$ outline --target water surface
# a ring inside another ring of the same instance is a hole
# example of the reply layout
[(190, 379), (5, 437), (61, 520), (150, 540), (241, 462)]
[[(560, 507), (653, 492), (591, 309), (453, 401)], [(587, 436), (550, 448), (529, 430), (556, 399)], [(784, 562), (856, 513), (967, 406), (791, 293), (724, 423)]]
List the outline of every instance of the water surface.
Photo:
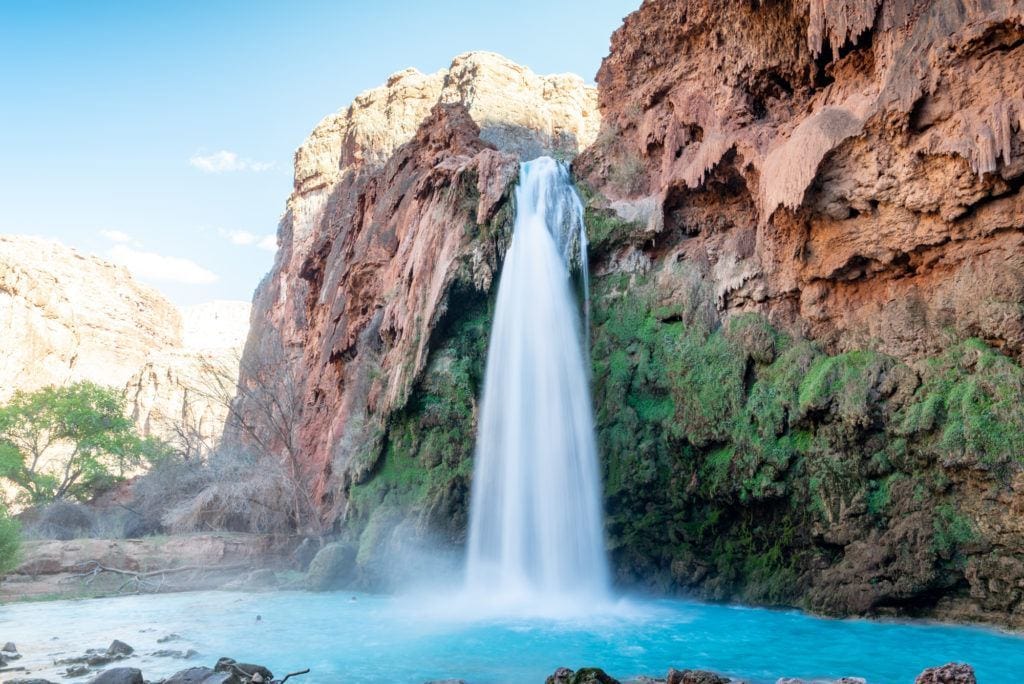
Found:
[[(620, 680), (644, 673), (663, 676), (669, 666), (712, 669), (756, 682), (774, 682), (779, 676), (814, 677), (863, 676), (870, 682), (911, 682), (922, 669), (955, 660), (975, 665), (981, 684), (1017, 681), (1024, 668), (1024, 638), (981, 628), (859, 620), (828, 620), (795, 612), (711, 605), (675, 600), (624, 599), (592, 616), (557, 619), (538, 617), (495, 617), (452, 601), (342, 593), (315, 594), (292, 592), (260, 594), (206, 592), (8, 605), (0, 608), (0, 641), (14, 640), (25, 657), (18, 663), (35, 667), (122, 639), (144, 654), (129, 661), (154, 680), (190, 665), (210, 665), (221, 655), (266, 665), (278, 675), (310, 666), (312, 674), (293, 680), (301, 684), (418, 682), (457, 677), (473, 683), (540, 682), (557, 667), (601, 666)], [(158, 648), (197, 649), (201, 655), (188, 663), (144, 656)], [(157, 639), (171, 632), (183, 636), (181, 641), (158, 644)]]

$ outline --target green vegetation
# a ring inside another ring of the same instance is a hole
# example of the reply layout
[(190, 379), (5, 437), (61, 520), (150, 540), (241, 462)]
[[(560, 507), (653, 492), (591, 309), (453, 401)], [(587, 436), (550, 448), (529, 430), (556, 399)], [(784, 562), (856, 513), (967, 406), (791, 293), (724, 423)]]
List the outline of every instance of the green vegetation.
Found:
[(16, 487), (22, 503), (37, 504), (60, 499), (85, 500), (120, 480), (146, 457), (157, 457), (166, 450), (159, 442), (138, 437), (130, 418), (126, 417), (123, 397), (115, 390), (87, 382), (80, 382), (66, 387), (47, 387), (31, 393), (17, 392), (8, 404), (0, 409), (0, 477)]
[(940, 505), (936, 508), (933, 523), (933, 549), (942, 556), (948, 558), (962, 546), (978, 539), (977, 532), (971, 520), (957, 510), (952, 504), (947, 502)]
[(902, 413), (901, 434), (924, 438), (928, 451), (946, 460), (977, 460), (989, 466), (1024, 461), (1024, 369), (1012, 360), (992, 349), (979, 340), (969, 340), (950, 348), (944, 355), (927, 361), (924, 380), (910, 404)]
[(17, 521), (10, 517), (6, 507), (0, 505), (0, 575), (10, 571), (18, 565), (20, 546), (20, 529)]
[(663, 273), (610, 274), (594, 282), (593, 380), (608, 513), (608, 533), (616, 564), (623, 576), (693, 588), (709, 598), (737, 597), (765, 603), (790, 603), (805, 595), (808, 577), (836, 554), (835, 547), (816, 545), (814, 532), (866, 513), (871, 524), (883, 528), (917, 511), (935, 527), (917, 537), (925, 546), (916, 550), (927, 578), (928, 557), (936, 567), (978, 537), (976, 527), (953, 506), (954, 490), (946, 466), (978, 466), (980, 475), (1020, 464), (1024, 456), (1024, 371), (1017, 363), (978, 341), (967, 341), (915, 368), (872, 349), (829, 354), (813, 343), (784, 335), (756, 314), (742, 314), (718, 326), (699, 304), (708, 298), (696, 285), (677, 290), (667, 306), (663, 298), (665, 277), (685, 283), (685, 277)]

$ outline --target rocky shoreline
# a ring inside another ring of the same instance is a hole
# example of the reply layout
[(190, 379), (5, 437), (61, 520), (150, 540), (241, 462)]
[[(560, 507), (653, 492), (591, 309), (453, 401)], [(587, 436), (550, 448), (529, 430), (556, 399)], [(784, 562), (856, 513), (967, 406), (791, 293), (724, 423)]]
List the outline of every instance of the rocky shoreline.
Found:
[[(670, 668), (664, 678), (648, 677), (640, 677), (623, 683), (610, 676), (599, 668), (584, 668), (574, 671), (567, 668), (560, 668), (547, 678), (545, 684), (744, 684), (745, 680), (731, 678), (711, 671)], [(966, 664), (950, 663), (945, 665), (926, 669), (915, 679), (915, 684), (976, 684), (976, 678), (972, 667)], [(844, 677), (837, 679), (818, 679), (810, 680), (782, 677), (777, 680), (775, 684), (867, 684), (867, 680), (859, 677)]]
[[(78, 679), (92, 675), (87, 684), (279, 684), (312, 673), (309, 668), (283, 675), (279, 680), (266, 666), (240, 662), (228, 657), (220, 657), (212, 667), (196, 666), (183, 669), (163, 679), (147, 679), (140, 668), (116, 665), (136, 653), (131, 645), (115, 639), (107, 649), (90, 649), (81, 656), (54, 661), (54, 666), (65, 666), (62, 679)], [(712, 671), (670, 668), (664, 677), (643, 676), (621, 682), (599, 668), (583, 668), (574, 671), (564, 667), (558, 669), (545, 680), (545, 684), (745, 684), (746, 680), (732, 678)], [(950, 663), (942, 666), (925, 669), (915, 680), (915, 684), (977, 684), (973, 668), (968, 664)], [(21, 657), (14, 642), (7, 642), (0, 651), (0, 675), (21, 673), (27, 676), (2, 680), (9, 684), (57, 684), (51, 680), (35, 677), (17, 662)], [(810, 680), (782, 677), (775, 684), (867, 684), (867, 680), (859, 677)], [(148, 655), (164, 658), (189, 659), (197, 654), (193, 651), (162, 650)], [(423, 684), (470, 684), (464, 680), (427, 681)], [(165, 639), (173, 639), (176, 635), (170, 635)]]

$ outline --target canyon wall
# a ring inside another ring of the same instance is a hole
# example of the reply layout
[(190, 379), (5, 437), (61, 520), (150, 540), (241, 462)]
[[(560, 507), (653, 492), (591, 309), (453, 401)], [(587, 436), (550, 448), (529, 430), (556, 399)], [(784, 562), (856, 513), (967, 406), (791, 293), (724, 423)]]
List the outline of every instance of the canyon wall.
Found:
[(650, 0), (624, 21), (597, 76), (603, 128), (575, 166), (588, 197), (594, 286), (594, 384), (604, 467), (609, 540), (620, 581), (712, 598), (801, 606), (832, 613), (914, 614), (1024, 625), (1023, 412), (1024, 296), (1024, 3), (1002, 0), (862, 0), (712, 3), (696, 0)]
[(387, 557), (413, 567), (410, 539), (458, 546), (464, 538), (473, 441), (496, 275), (507, 243), (517, 159), (544, 151), (570, 159), (586, 200), (592, 274), (592, 362), (610, 550), (618, 582), (717, 599), (797, 606), (835, 614), (914, 614), (1024, 625), (1024, 369), (1024, 194), (1024, 22), (1020, 0), (785, 0), (714, 3), (707, 0), (650, 0), (624, 21), (598, 74), (598, 117), (593, 92), (573, 77), (539, 77), (494, 55), (466, 54), (436, 76), (403, 71), (320, 124), (296, 155), (295, 187), (280, 227), (278, 260), (257, 294), (237, 405), (260, 442), (292, 462), (315, 499), (314, 531), (328, 527), (357, 546), (358, 581), (379, 586)]
[[(491, 52), (456, 56), (449, 69), (428, 76), (411, 69), (392, 75), (383, 86), (359, 95), (350, 106), (323, 120), (295, 154), (295, 186), (279, 229), (280, 248), (273, 269), (256, 292), (252, 330), (244, 353), (234, 437), (241, 442), (264, 444), (292, 462), (314, 494), (317, 525), (367, 516), (382, 508), (379, 501), (351, 496), (351, 490), (380, 470), (397, 437), (396, 417), (433, 383), (442, 391), (462, 393), (472, 416), (480, 378), (466, 375), (466, 361), (441, 352), (452, 332), (450, 324), (485, 308), (510, 228), (509, 193), (518, 173), (518, 160), (544, 154), (569, 157), (593, 141), (599, 125), (595, 90), (573, 75), (540, 76)], [(471, 423), (464, 420), (444, 428), (452, 431), (431, 456), (445, 472), (444, 482), (423, 495), (464, 503), (473, 437)], [(432, 409), (435, 427), (446, 423), (447, 399)], [(487, 333), (485, 322), (473, 331), (471, 345), (483, 348)], [(456, 518), (449, 527), (458, 535), (460, 526)], [(422, 437), (416, 429), (410, 437), (417, 444)]]
[(179, 310), (155, 290), (136, 281), (126, 269), (93, 256), (84, 255), (57, 242), (32, 237), (0, 235), (0, 322), (4, 349), (0, 357), (0, 401), (6, 401), (18, 390), (31, 391), (50, 385), (63, 385), (82, 380), (125, 389), (128, 410), (143, 434), (176, 440), (178, 427), (187, 422), (199, 438), (211, 444), (219, 438), (228, 412), (224, 401), (213, 401), (205, 390), (210, 383), (209, 372), (226, 373), (230, 388), (237, 373), (237, 362), (247, 333), (249, 304), (238, 302), (218, 302)]

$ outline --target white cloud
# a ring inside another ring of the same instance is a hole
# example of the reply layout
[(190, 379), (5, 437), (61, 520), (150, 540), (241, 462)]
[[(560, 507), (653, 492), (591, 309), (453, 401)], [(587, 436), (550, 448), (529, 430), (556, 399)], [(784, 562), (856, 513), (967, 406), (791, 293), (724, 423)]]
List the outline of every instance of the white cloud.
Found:
[(117, 244), (110, 249), (109, 256), (112, 260), (125, 266), (137, 277), (194, 285), (212, 284), (220, 280), (217, 275), (188, 259), (162, 255), (157, 253), (135, 249), (124, 244)]
[(261, 162), (239, 157), (237, 153), (225, 150), (221, 150), (208, 155), (196, 154), (189, 158), (190, 165), (205, 173), (219, 173), (245, 171), (262, 172), (273, 168), (274, 164), (270, 162)]
[(261, 239), (257, 246), (261, 249), (272, 252), (276, 252), (278, 246), (277, 243), (277, 236), (274, 234), (270, 234)]
[(234, 230), (228, 231), (223, 229), (219, 231), (221, 235), (229, 240), (232, 244), (240, 246), (254, 246), (260, 249), (273, 252), (277, 250), (277, 239), (275, 234), (270, 234), (261, 236), (247, 231), (240, 231)]
[(121, 231), (115, 230), (102, 230), (98, 233), (103, 237), (113, 242), (120, 243), (124, 243), (131, 242), (132, 240), (131, 236)]

